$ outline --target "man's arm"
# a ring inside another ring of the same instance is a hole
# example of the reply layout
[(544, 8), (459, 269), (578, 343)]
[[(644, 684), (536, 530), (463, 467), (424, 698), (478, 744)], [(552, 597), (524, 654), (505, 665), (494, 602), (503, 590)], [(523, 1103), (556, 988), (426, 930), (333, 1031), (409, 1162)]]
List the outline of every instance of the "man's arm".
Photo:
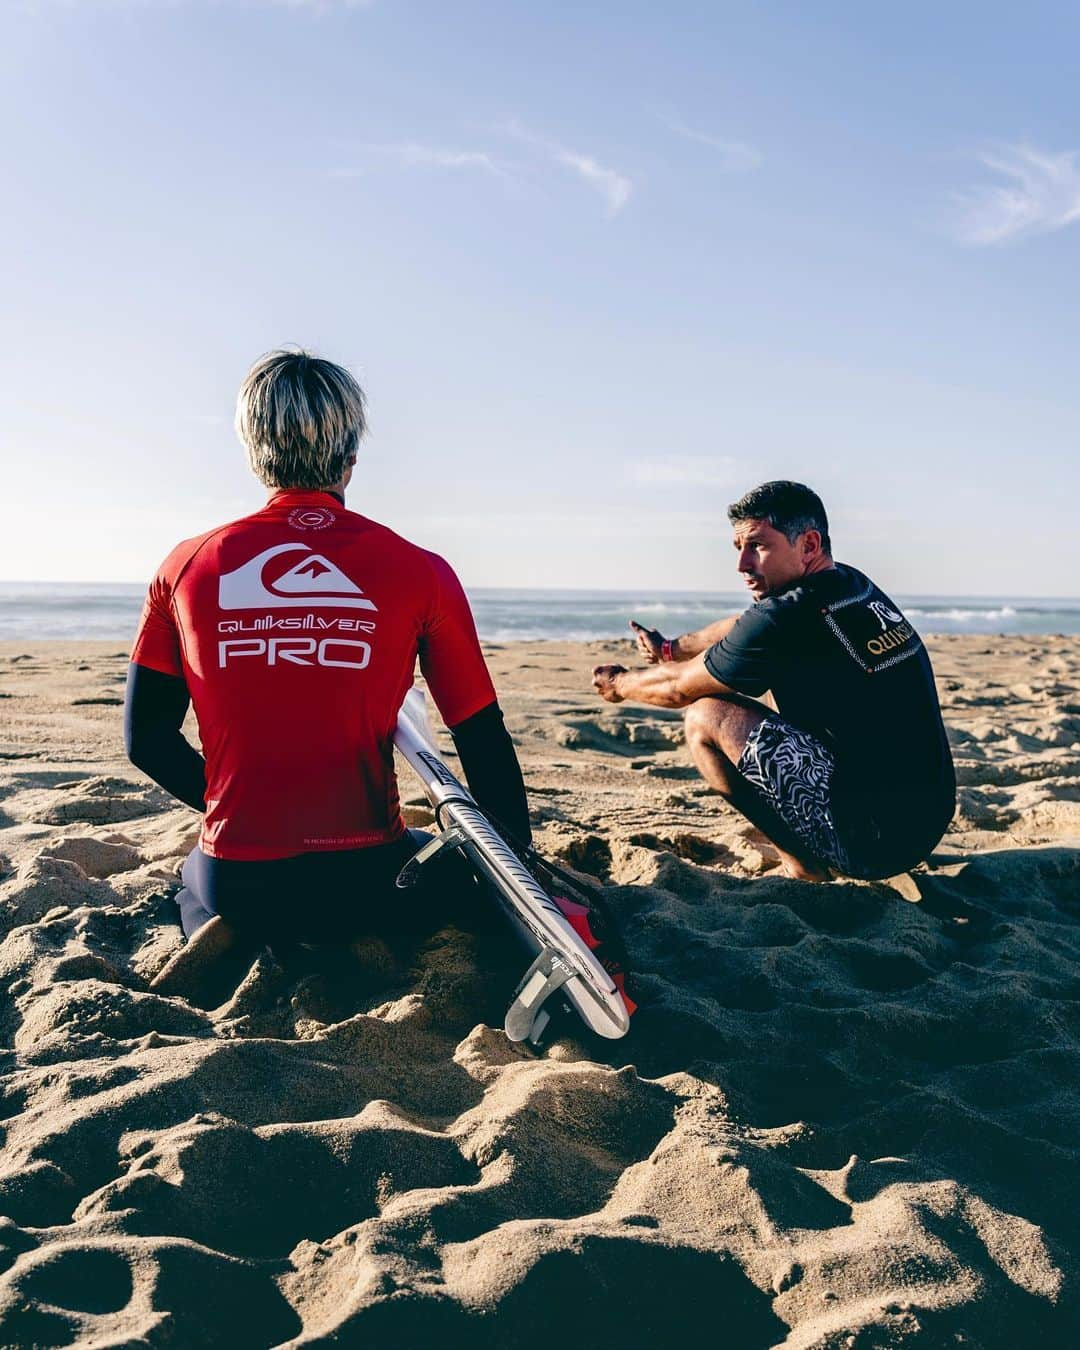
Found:
[(420, 666), (435, 702), (454, 739), (469, 788), (479, 803), (523, 844), (531, 843), (527, 798), (513, 743), (507, 732), (480, 646), (468, 602), (458, 579), (444, 559), (430, 555), (437, 583), (435, 602), (419, 644)]
[(722, 621), (725, 629), (720, 639), (702, 653), (681, 662), (665, 662), (641, 669), (627, 670), (620, 666), (601, 666), (594, 669), (593, 684), (599, 694), (609, 701), (618, 702), (627, 699), (670, 708), (683, 708), (703, 697), (737, 694), (757, 699), (772, 686), (784, 662), (784, 648), (775, 616), (764, 606), (755, 604), (733, 619)]
[(716, 679), (707, 669), (703, 653), (689, 661), (659, 664), (649, 667), (629, 670), (619, 665), (604, 665), (593, 668), (593, 686), (606, 701), (615, 703), (627, 700), (676, 709), (684, 708), (701, 698), (737, 692)]
[(662, 661), (681, 662), (690, 660), (702, 654), (730, 633), (741, 614), (735, 614), (717, 621), (699, 630), (671, 639), (667, 655), (664, 651), (665, 639), (659, 631), (645, 628), (634, 620), (630, 620), (630, 625), (635, 635), (639, 651), (645, 660), (651, 664), (656, 664)]
[(496, 701), (450, 729), (470, 791), (480, 806), (509, 830), (517, 842), (528, 846), (532, 839), (527, 798), (521, 771), (512, 740), (504, 724), (502, 711)]
[(128, 669), (124, 714), (125, 747), (130, 760), (156, 783), (179, 800), (200, 812), (205, 811), (205, 760), (182, 735), (181, 729), (190, 701), (186, 680), (133, 662)]

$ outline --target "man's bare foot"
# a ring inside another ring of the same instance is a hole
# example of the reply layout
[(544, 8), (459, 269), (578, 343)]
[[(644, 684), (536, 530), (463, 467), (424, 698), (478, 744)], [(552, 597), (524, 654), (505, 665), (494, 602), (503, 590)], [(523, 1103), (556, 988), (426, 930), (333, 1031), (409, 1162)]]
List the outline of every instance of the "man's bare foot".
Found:
[(780, 866), (784, 876), (806, 882), (821, 883), (828, 882), (831, 878), (830, 873), (803, 861), (795, 856), (777, 848), (780, 860)]
[(150, 991), (160, 995), (177, 995), (189, 997), (197, 993), (219, 961), (237, 946), (236, 932), (219, 916), (215, 916), (200, 928), (180, 951), (170, 959), (149, 984)]

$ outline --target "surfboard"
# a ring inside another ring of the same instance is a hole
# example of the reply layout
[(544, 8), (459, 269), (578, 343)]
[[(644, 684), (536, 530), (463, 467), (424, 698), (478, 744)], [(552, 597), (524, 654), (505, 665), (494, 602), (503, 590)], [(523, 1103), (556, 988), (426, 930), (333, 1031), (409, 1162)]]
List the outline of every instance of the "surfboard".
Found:
[[(398, 878), (399, 888), (415, 884), (424, 868), (446, 847), (460, 850), (497, 898), (505, 913), (534, 956), (508, 1009), (504, 1026), (510, 1040), (538, 1042), (550, 1019), (549, 1000), (564, 999), (595, 1034), (615, 1040), (629, 1030), (629, 1010), (616, 983), (569, 921), (527, 863), (533, 851), (513, 848), (437, 752), (422, 691), (411, 688), (399, 713), (394, 743), (420, 780), (435, 813), (439, 834), (410, 860)], [(552, 875), (553, 865), (543, 864)]]

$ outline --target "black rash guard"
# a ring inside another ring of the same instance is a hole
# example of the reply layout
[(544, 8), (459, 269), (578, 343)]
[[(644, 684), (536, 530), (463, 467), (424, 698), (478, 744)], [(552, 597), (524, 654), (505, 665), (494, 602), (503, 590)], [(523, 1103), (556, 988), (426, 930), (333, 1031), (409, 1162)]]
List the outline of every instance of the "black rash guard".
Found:
[(201, 813), (205, 810), (205, 761), (180, 731), (191, 700), (185, 680), (133, 663), (128, 667), (124, 712), (125, 748), (130, 761), (174, 797)]
[(943, 836), (955, 808), (955, 775), (930, 662), (920, 637), (893, 600), (857, 569), (837, 562), (834, 567), (804, 577), (749, 607), (726, 636), (704, 654), (708, 672), (729, 688), (755, 698), (771, 689), (781, 717), (821, 741), (834, 756), (836, 767), (830, 791), (838, 832), (850, 857), (869, 867), (903, 870), (928, 853)]
[[(205, 762), (180, 731), (191, 700), (185, 680), (133, 663), (128, 670), (124, 717), (125, 745), (129, 759), (170, 794), (201, 813), (205, 808)], [(493, 702), (450, 729), (468, 785), (480, 806), (507, 828), (519, 844), (531, 844), (527, 799), (517, 756), (497, 702)]]
[(499, 703), (493, 702), (456, 726), (449, 728), (470, 790), (480, 806), (510, 833), (518, 843), (528, 846), (532, 841), (526, 792), (520, 767), (512, 740), (505, 726)]

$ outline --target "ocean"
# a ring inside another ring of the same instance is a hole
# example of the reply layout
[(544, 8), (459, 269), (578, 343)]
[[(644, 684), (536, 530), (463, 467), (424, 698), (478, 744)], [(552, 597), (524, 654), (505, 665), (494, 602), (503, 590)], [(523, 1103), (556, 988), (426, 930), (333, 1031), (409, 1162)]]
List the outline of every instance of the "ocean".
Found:
[[(481, 639), (494, 641), (549, 639), (586, 640), (627, 637), (629, 617), (671, 636), (694, 630), (747, 604), (744, 592), (657, 592), (645, 590), (526, 590), (470, 588), (469, 594)], [(125, 644), (131, 641), (140, 611), (145, 588), (135, 584), (0, 582), (0, 639), (102, 639)], [(925, 634), (1080, 634), (1080, 599), (947, 596), (902, 596), (895, 597), (918, 630)]]

